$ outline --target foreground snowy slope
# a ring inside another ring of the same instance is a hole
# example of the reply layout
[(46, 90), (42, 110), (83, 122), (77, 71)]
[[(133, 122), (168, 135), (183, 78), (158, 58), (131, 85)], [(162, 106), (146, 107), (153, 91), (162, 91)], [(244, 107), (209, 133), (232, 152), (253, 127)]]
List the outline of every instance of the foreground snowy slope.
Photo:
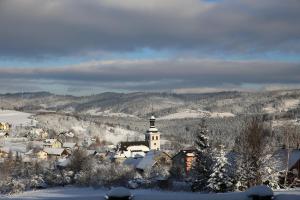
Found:
[[(82, 200), (80, 199), (89, 200), (102, 200), (107, 190), (103, 189), (83, 188), (68, 187), (64, 188), (55, 188), (35, 191), (31, 191), (25, 192), (21, 194), (14, 195), (7, 197), (2, 196), (1, 200), (2, 199), (6, 199), (21, 200), (23, 199), (28, 200), (52, 200), (56, 199), (61, 200)], [(187, 192), (171, 192), (151, 190), (131, 190), (135, 197), (134, 200), (174, 200), (172, 199), (183, 200), (242, 200), (247, 199), (244, 193), (212, 194), (189, 193)], [(277, 200), (300, 200), (300, 189), (296, 190), (290, 191), (285, 191), (275, 192)]]

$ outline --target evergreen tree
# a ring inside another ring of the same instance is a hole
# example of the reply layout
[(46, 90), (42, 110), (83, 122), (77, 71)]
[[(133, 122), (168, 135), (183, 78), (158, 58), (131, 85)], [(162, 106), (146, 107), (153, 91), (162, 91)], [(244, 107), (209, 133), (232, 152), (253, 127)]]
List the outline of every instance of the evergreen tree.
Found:
[(226, 158), (223, 145), (220, 145), (220, 149), (217, 152), (214, 158), (213, 172), (210, 176), (208, 183), (209, 183), (208, 187), (211, 191), (216, 192), (225, 192), (232, 191), (233, 189), (234, 183), (233, 185), (233, 180), (230, 176), (229, 165), (227, 158)]
[(194, 178), (192, 186), (192, 190), (195, 191), (203, 191), (207, 190), (208, 182), (209, 176), (210, 178), (211, 170), (212, 160), (210, 148), (208, 140), (209, 139), (207, 135), (208, 132), (204, 119), (200, 125), (199, 123), (199, 127), (198, 130), (196, 134), (195, 143), (197, 149), (196, 154), (196, 158), (194, 166), (193, 165)]

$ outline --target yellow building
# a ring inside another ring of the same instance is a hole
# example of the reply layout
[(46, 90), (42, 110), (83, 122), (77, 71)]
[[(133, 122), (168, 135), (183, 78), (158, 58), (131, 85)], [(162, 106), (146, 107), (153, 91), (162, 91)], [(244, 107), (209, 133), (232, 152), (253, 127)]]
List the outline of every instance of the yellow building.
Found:
[(3, 131), (9, 131), (11, 126), (9, 123), (4, 122), (0, 122), (0, 130)]
[(43, 144), (44, 148), (60, 148), (62, 147), (62, 143), (56, 139), (46, 139)]
[(36, 155), (38, 159), (43, 160), (47, 160), (48, 156), (47, 152), (46, 152), (42, 150), (38, 152), (37, 153)]
[(1, 148), (0, 151), (0, 158), (4, 158), (8, 157), (9, 151), (9, 150), (5, 148)]

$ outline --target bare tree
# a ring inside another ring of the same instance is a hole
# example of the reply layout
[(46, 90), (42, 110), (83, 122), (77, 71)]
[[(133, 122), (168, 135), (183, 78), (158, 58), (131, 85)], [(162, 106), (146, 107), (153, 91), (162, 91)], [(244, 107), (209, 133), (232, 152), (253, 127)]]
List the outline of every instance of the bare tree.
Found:
[(266, 169), (272, 169), (273, 164), (273, 160), (271, 156), (269, 156), (273, 154), (272, 148), (270, 144), (272, 139), (270, 131), (265, 129), (262, 122), (260, 118), (253, 118), (247, 122), (244, 131), (240, 135), (236, 141), (236, 146), (238, 157), (237, 163), (238, 167), (237, 173), (239, 177), (238, 184), (239, 189), (245, 189), (252, 186), (262, 184), (266, 181), (270, 181), (265, 179)]

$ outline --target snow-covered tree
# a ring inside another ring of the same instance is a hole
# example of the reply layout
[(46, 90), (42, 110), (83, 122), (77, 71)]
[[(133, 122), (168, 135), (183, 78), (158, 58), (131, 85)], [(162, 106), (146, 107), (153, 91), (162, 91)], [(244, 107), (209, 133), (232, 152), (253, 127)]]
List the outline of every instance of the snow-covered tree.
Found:
[(274, 168), (276, 164), (272, 156), (273, 150), (270, 144), (272, 140), (271, 134), (269, 130), (265, 129), (264, 125), (261, 119), (257, 118), (252, 118), (247, 124), (245, 129), (237, 139), (236, 141), (237, 159), (237, 168), (236, 177), (238, 177), (236, 186), (238, 190), (244, 190), (252, 186), (263, 184), (267, 184), (276, 188), (276, 174)]
[(217, 151), (214, 157), (213, 173), (211, 174), (209, 179), (208, 182), (208, 187), (211, 191), (216, 192), (226, 192), (231, 191), (233, 190), (234, 182), (230, 174), (229, 168), (230, 166), (227, 159), (225, 155), (224, 146), (220, 144), (220, 149), (218, 150)]
[(193, 191), (202, 191), (207, 190), (208, 182), (209, 177), (210, 179), (211, 172), (212, 158), (207, 134), (208, 132), (204, 119), (201, 124), (199, 124), (198, 130), (196, 134), (195, 143), (197, 149), (196, 154), (196, 159), (193, 168), (193, 172), (194, 178), (192, 188)]

